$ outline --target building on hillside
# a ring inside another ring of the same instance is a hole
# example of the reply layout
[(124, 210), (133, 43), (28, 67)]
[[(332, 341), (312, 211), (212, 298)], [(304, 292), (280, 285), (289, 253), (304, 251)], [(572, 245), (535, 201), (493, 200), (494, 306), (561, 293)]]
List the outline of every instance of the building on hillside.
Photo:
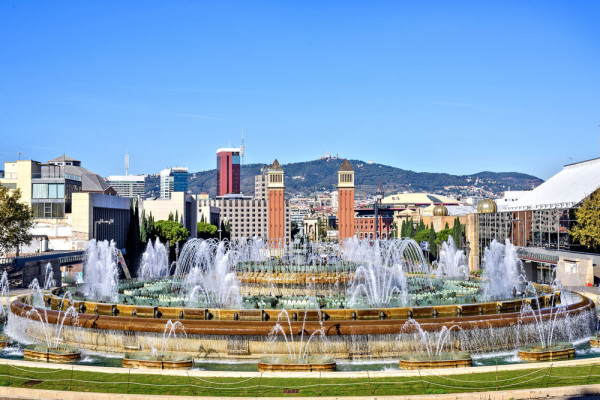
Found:
[(240, 158), (241, 148), (219, 148), (217, 151), (217, 196), (223, 196), (229, 194), (241, 194), (241, 179), (241, 160)]
[(145, 175), (112, 175), (107, 178), (108, 183), (110, 184), (119, 196), (130, 198), (145, 198)]
[(188, 167), (174, 167), (172, 168), (166, 168), (160, 172), (160, 198), (165, 199), (170, 199), (173, 192), (180, 192), (187, 193), (188, 189)]

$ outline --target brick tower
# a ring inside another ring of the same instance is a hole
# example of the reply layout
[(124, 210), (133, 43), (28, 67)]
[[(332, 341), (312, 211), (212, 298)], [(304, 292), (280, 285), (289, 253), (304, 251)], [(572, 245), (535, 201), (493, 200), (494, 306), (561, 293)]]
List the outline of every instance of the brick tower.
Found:
[(338, 235), (340, 243), (354, 236), (355, 229), (354, 222), (354, 172), (350, 163), (345, 159), (338, 172)]
[(277, 247), (281, 244), (285, 244), (285, 206), (284, 193), (285, 189), (283, 177), (284, 173), (276, 158), (268, 171), (267, 193), (268, 201), (268, 239), (271, 247)]

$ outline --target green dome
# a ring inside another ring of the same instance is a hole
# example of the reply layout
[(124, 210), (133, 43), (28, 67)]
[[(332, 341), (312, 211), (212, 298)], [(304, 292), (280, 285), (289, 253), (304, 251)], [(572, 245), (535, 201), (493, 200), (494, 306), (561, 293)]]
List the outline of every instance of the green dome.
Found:
[(434, 207), (433, 212), (433, 216), (448, 216), (449, 214), (447, 207), (443, 205), (438, 205)]
[(493, 213), (497, 212), (497, 206), (494, 200), (490, 199), (485, 199), (481, 201), (480, 201), (477, 206), (477, 212), (480, 213)]

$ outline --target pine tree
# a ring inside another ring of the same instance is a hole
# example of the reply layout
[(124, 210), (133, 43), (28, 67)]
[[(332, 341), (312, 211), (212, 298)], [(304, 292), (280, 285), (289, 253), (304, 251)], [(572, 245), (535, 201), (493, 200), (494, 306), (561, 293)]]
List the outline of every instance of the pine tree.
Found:
[(174, 216), (174, 221), (179, 222), (179, 219), (178, 210), (176, 210), (175, 217)]
[(401, 231), (400, 235), (402, 238), (406, 237), (406, 220), (403, 220), (402, 223), (401, 227)]
[(169, 221), (174, 221), (174, 216), (172, 212), (170, 212), (168, 218)]
[(444, 229), (446, 230), (449, 229), (449, 225), (447, 221), (446, 221)]
[(437, 258), (437, 250), (435, 241), (436, 239), (436, 233), (432, 222), (429, 232), (429, 239), (430, 253), (433, 258)]
[(148, 223), (147, 219), (145, 215), (145, 210), (143, 210), (142, 213), (142, 222), (140, 234), (140, 237), (142, 245), (146, 244), (148, 240)]
[(417, 229), (417, 233), (422, 231), (426, 229), (423, 219), (420, 219), (420, 222)]
[(151, 211), (150, 214), (148, 218), (147, 231), (148, 240), (152, 241), (156, 238), (155, 237), (154, 218), (153, 217)]
[(415, 238), (414, 237), (416, 233), (414, 227), (414, 221), (412, 217), (411, 217), (407, 226), (407, 229), (408, 237), (413, 238)]

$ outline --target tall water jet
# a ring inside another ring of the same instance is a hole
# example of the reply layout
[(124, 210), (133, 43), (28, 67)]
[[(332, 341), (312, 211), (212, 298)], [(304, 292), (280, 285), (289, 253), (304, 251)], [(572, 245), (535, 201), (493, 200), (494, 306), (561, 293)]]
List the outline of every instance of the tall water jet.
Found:
[(172, 287), (186, 297), (188, 305), (194, 307), (239, 307), (242, 300), (238, 282), (234, 267), (230, 264), (227, 249), (227, 242), (217, 242), (213, 240), (191, 239), (185, 244), (178, 261)]
[(469, 268), (468, 267), (465, 252), (457, 249), (453, 237), (449, 236), (447, 241), (442, 243), (439, 259), (435, 272), (437, 276), (464, 279), (468, 279)]
[(490, 300), (503, 299), (513, 297), (517, 290), (522, 286), (521, 282), (525, 280), (523, 275), (521, 263), (517, 256), (516, 248), (507, 238), (504, 245), (494, 240), (490, 243), (489, 247), (485, 249), (483, 264), (483, 272), (482, 276), (484, 280), (483, 289), (483, 299)]
[(143, 253), (138, 275), (139, 278), (144, 280), (151, 279), (156, 279), (166, 277), (169, 275), (168, 253), (165, 245), (160, 242), (159, 238), (156, 238), (154, 244), (149, 239), (145, 252)]
[(84, 278), (83, 292), (86, 296), (106, 301), (116, 301), (118, 285), (119, 273), (117, 265), (117, 252), (114, 241), (109, 242), (105, 241), (98, 242), (94, 239), (87, 243), (85, 251), (85, 260), (83, 268), (83, 280)]
[(355, 238), (351, 238), (344, 243), (342, 256), (348, 260), (359, 264), (354, 274), (351, 286), (348, 290), (350, 298), (349, 305), (353, 307), (381, 307), (406, 305), (408, 300), (408, 289), (407, 276), (411, 275), (416, 286), (431, 287), (431, 281), (429, 274), (428, 267), (423, 254), (417, 243), (413, 239), (407, 238), (400, 240), (378, 241), (359, 240)]

